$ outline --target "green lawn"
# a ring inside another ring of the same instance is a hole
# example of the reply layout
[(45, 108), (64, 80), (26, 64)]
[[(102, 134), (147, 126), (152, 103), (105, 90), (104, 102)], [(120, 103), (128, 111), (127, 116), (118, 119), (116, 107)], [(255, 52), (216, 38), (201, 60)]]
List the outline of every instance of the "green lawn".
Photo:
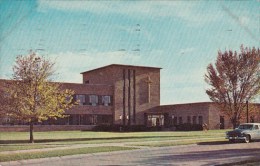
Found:
[(168, 141), (162, 141), (156, 142), (158, 141), (152, 142), (139, 144), (139, 143), (130, 144), (128, 145), (136, 146), (140, 146), (157, 147), (161, 147), (174, 146), (181, 145), (198, 144), (208, 144), (212, 142), (212, 143), (217, 144), (215, 143), (224, 144), (228, 142), (223, 138), (211, 138), (209, 139), (203, 138), (201, 139), (186, 139), (182, 140)]
[[(142, 140), (140, 141), (147, 140), (160, 140), (164, 139), (166, 140), (177, 139), (197, 137), (205, 137), (209, 138), (220, 137), (224, 136), (226, 130), (211, 130), (207, 132), (200, 131), (182, 132), (139, 132), (102, 132), (80, 131), (62, 131), (40, 132), (34, 132), (34, 137), (36, 142), (40, 143), (45, 142), (60, 142), (64, 141), (71, 142), (85, 141), (89, 143), (97, 143), (106, 141), (110, 142), (116, 140), (123, 140), (121, 141), (130, 140)], [(29, 132), (0, 132), (0, 144), (17, 143), (27, 143), (29, 138)]]
[(25, 132), (0, 132), (0, 152), (3, 147), (8, 147), (15, 150), (15, 146), (19, 149), (22, 149), (18, 146), (24, 146), (29, 149), (30, 148), (34, 148), (38, 146), (40, 148), (68, 145), (69, 144), (97, 144), (104, 143), (135, 142), (158, 141), (166, 141), (181, 140), (197, 138), (225, 138), (225, 130), (213, 130), (206, 132), (201, 131), (185, 132), (127, 132), (123, 133), (117, 132), (107, 132), (75, 131), (64, 131), (42, 132), (34, 132), (35, 143), (34, 145), (28, 144), (29, 133)]
[(82, 154), (94, 153), (103, 152), (108, 152), (117, 151), (128, 150), (137, 149), (135, 148), (125, 147), (107, 146), (105, 147), (93, 147), (81, 148), (66, 150), (58, 150), (33, 152), (18, 153), (10, 154), (0, 154), (0, 162), (11, 161), (21, 160), (30, 159), (42, 158), (53, 157), (57, 157), (69, 155)]
[[(184, 132), (174, 132), (176, 131), (168, 132), (102, 132), (80, 131), (64, 131), (42, 132), (34, 132), (35, 144), (28, 144), (29, 136), (29, 132), (0, 132), (0, 155), (1, 161), (7, 161), (25, 159), (39, 158), (46, 157), (53, 157), (61, 155), (67, 155), (89, 153), (105, 152), (108, 151), (106, 147), (109, 147), (104, 143), (126, 143), (126, 146), (143, 146), (154, 147), (171, 146), (191, 144), (200, 144), (212, 142), (217, 143), (221, 143), (226, 142), (225, 138), (225, 130), (211, 130), (207, 132), (200, 131)], [(81, 145), (92, 144), (97, 144), (102, 147), (84, 147), (78, 148), (72, 147), (69, 153), (62, 152), (65, 150), (51, 149), (47, 149), (45, 148), (62, 147), (66, 147), (76, 145), (82, 146)], [(31, 153), (27, 151), (20, 152), (15, 154), (7, 151), (28, 150), (30, 149), (44, 149), (45, 151), (39, 151)], [(111, 151), (120, 150), (129, 150), (128, 147), (113, 147), (109, 146)]]

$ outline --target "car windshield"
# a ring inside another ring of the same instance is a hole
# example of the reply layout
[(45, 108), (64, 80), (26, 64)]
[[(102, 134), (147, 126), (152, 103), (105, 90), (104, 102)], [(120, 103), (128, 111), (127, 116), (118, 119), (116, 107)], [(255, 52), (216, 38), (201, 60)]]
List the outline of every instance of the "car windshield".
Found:
[(240, 129), (252, 129), (253, 125), (245, 124), (243, 125), (241, 125), (237, 128)]

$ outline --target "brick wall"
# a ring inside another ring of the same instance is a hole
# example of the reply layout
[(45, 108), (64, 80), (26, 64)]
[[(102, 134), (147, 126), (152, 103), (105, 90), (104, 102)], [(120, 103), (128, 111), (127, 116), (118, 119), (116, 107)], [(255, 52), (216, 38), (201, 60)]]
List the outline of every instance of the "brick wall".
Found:
[[(196, 122), (198, 125), (199, 121), (199, 116), (202, 116), (203, 118), (203, 123), (207, 123), (208, 124), (210, 123), (209, 118), (209, 107), (210, 103), (192, 103), (188, 104), (183, 104), (169, 105), (165, 105), (153, 108), (151, 112), (160, 112), (163, 114), (168, 113), (169, 118), (170, 118), (171, 120), (172, 116), (177, 117), (177, 121), (179, 125), (179, 117), (183, 117), (182, 118), (183, 123), (188, 123), (188, 115), (190, 118), (192, 124), (193, 122), (193, 117), (196, 117)], [(147, 113), (149, 113), (148, 111)]]
[[(83, 83), (87, 82), (89, 84), (106, 84), (113, 85), (114, 89), (114, 93), (113, 94), (114, 98), (113, 111), (113, 115), (114, 123), (118, 124), (122, 123), (123, 109), (123, 97), (125, 96), (125, 111), (127, 116), (128, 112), (128, 108), (130, 108), (131, 124), (139, 125), (144, 124), (144, 112), (153, 107), (160, 105), (160, 68), (143, 67), (122, 65), (110, 65), (110, 66), (97, 69), (83, 73)], [(136, 99), (136, 124), (133, 120), (134, 104), (134, 70), (135, 71), (135, 75), (136, 81), (135, 80), (136, 95), (135, 93)], [(128, 97), (129, 93), (128, 89), (129, 87), (128, 70), (130, 70), (130, 107), (128, 107)], [(149, 77), (151, 82), (150, 87), (150, 102), (148, 99), (148, 82)], [(125, 94), (123, 96), (124, 79), (123, 75), (123, 71), (125, 71)]]

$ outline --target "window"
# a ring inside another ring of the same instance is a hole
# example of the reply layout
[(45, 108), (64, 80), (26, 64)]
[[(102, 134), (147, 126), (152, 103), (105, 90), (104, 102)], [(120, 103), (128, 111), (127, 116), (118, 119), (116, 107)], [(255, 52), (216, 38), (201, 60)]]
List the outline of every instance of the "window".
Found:
[(107, 106), (111, 105), (111, 96), (102, 96), (102, 105)]
[(85, 84), (89, 84), (89, 80), (87, 80), (86, 79)]
[(203, 123), (203, 117), (201, 116), (199, 116), (198, 119), (200, 125), (204, 124)]
[(189, 123), (190, 125), (191, 121), (191, 117), (189, 116), (187, 116), (187, 123)]
[(90, 105), (95, 106), (98, 104), (98, 96), (96, 95), (90, 95), (89, 97), (89, 101)]
[(175, 126), (176, 124), (177, 126), (177, 117), (174, 117), (173, 121)]
[(250, 123), (254, 123), (254, 116), (250, 116)]
[(177, 125), (177, 117), (173, 115), (172, 116), (171, 125), (173, 126)]
[(163, 126), (164, 124), (164, 115), (148, 115), (148, 122), (149, 124), (147, 125), (151, 127), (156, 126)]
[(197, 124), (197, 117), (195, 116), (193, 116), (193, 124)]
[(183, 122), (182, 117), (179, 117), (179, 124), (183, 124)]
[(76, 101), (80, 102), (79, 103), (79, 105), (85, 105), (85, 100), (86, 102), (85, 97), (85, 95), (76, 95)]
[(249, 124), (242, 124), (244, 125), (239, 125), (238, 129), (252, 129), (253, 127), (253, 125)]

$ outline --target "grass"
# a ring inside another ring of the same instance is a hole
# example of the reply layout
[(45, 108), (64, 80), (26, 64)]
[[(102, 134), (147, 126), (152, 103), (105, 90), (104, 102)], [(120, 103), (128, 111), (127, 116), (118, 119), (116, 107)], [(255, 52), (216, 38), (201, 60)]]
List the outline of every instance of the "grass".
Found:
[(130, 144), (128, 145), (141, 146), (155, 147), (159, 147), (176, 146), (181, 145), (198, 144), (203, 144), (212, 143), (217, 144), (215, 143), (221, 144), (225, 144), (226, 140), (223, 138), (214, 138), (212, 139), (188, 139), (180, 141), (169, 141), (157, 142), (153, 142), (138, 144), (139, 143), (135, 144)]
[(152, 145), (147, 144), (142, 146), (165, 146), (175, 145), (182, 144), (179, 142), (177, 143), (173, 142), (167, 143), (170, 141), (177, 141), (181, 140), (181, 142), (188, 139), (194, 138), (202, 140), (207, 139), (220, 138), (224, 138), (225, 131), (221, 130), (214, 130), (206, 132), (201, 131), (185, 132), (128, 132), (124, 133), (112, 132), (97, 132), (65, 131), (41, 132), (35, 132), (34, 135), (35, 140), (35, 144), (28, 144), (29, 133), (25, 132), (0, 132), (0, 152), (3, 151), (24, 150), (31, 149), (38, 149), (54, 147), (65, 146), (79, 144), (91, 144), (114, 143), (123, 143), (132, 142), (136, 143), (141, 142), (149, 142), (153, 141), (162, 142), (161, 145), (159, 143)]
[(107, 146), (105, 147), (93, 147), (81, 148), (65, 150), (57, 150), (37, 152), (16, 153), (12, 154), (0, 154), (0, 162), (12, 161), (30, 159), (44, 158), (53, 157), (58, 157), (70, 155), (81, 154), (95, 153), (104, 152), (120, 151), (125, 150), (130, 150), (135, 149), (137, 148), (125, 147)]
[[(113, 132), (102, 132), (80, 131), (63, 131), (41, 132), (34, 132), (35, 144), (28, 144), (29, 136), (29, 132), (0, 132), (0, 161), (8, 161), (39, 158), (63, 156), (66, 155), (80, 154), (104, 152), (114, 151), (121, 150), (126, 150), (135, 149), (130, 146), (141, 146), (156, 147), (171, 146), (193, 144), (209, 144), (213, 142), (213, 144), (227, 142), (224, 138), (225, 136), (225, 130), (211, 130), (207, 132), (200, 131), (184, 132)], [(112, 147), (104, 143), (125, 143), (126, 147)], [(77, 148), (72, 145), (85, 145), (88, 144), (99, 144), (100, 147), (84, 147)], [(45, 149), (47, 148), (52, 148), (55, 147), (69, 147), (69, 150), (53, 149)], [(36, 150), (32, 152), (26, 151), (31, 149), (43, 149), (45, 150)], [(26, 150), (20, 152), (16, 150)], [(10, 152), (15, 151), (17, 152)]]
[[(124, 133), (116, 132), (92, 132), (70, 131), (64, 131), (42, 132), (34, 132), (35, 143), (52, 143), (56, 144), (62, 142), (73, 143), (96, 143), (115, 142), (122, 141), (120, 142), (131, 141), (135, 142), (138, 141), (142, 141), (173, 140), (177, 140), (185, 138), (205, 138), (224, 137), (225, 131), (223, 130), (213, 130), (205, 133), (201, 131), (185, 132), (128, 132)], [(27, 143), (29, 138), (29, 133), (25, 132), (0, 132), (0, 144)]]
[(9, 151), (25, 150), (36, 149), (54, 148), (55, 147), (61, 147), (64, 145), (49, 145), (45, 144), (47, 145), (43, 144), (9, 144), (3, 145), (5, 144), (0, 144), (0, 152)]

